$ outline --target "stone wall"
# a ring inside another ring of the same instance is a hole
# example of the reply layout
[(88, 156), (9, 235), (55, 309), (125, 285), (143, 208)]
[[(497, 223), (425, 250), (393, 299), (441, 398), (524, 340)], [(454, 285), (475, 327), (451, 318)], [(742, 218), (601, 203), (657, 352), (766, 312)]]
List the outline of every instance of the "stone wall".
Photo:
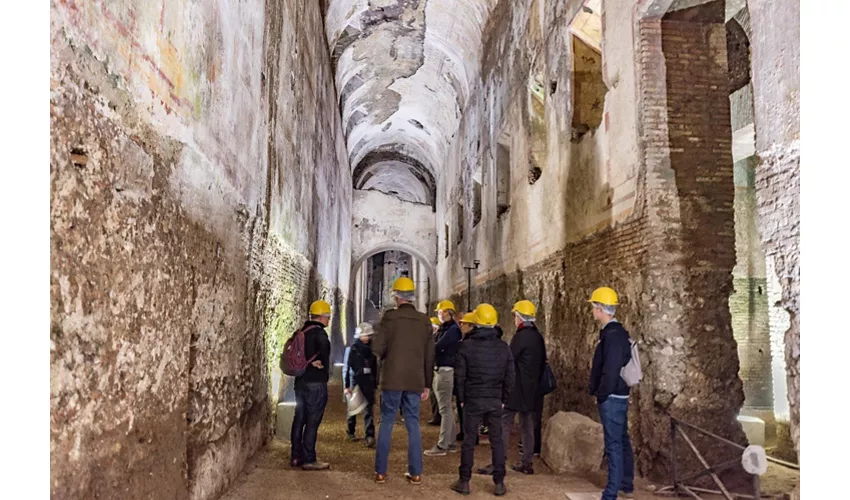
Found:
[(215, 498), (239, 473), (248, 457), (268, 438), (280, 381), (277, 360), (283, 341), (304, 318), (309, 301), (323, 296), (335, 307), (331, 330), (334, 346), (341, 346), (348, 315), (346, 286), (350, 269), (351, 181), (318, 3), (248, 1), (235, 4), (80, 2), (62, 0), (51, 4), (51, 490), (52, 498)]
[[(440, 232), (438, 273), (440, 292), (466, 304), (465, 265), (481, 260), (472, 302), (489, 301), (496, 306), (510, 337), (510, 305), (522, 297), (538, 302), (540, 319), (560, 388), (547, 400), (547, 415), (559, 410), (576, 411), (598, 419), (595, 401), (587, 395), (587, 381), (598, 332), (585, 302), (593, 288), (610, 285), (622, 294), (618, 316), (642, 343), (645, 380), (635, 392), (631, 426), (640, 473), (655, 479), (670, 477), (669, 413), (742, 443), (745, 438), (736, 418), (744, 399), (729, 308), (735, 253), (734, 192), (724, 10), (720, 1), (666, 18), (639, 15), (631, 1), (606, 0), (603, 16), (603, 80), (607, 88), (599, 127), (576, 137), (572, 132), (574, 103), (569, 23), (581, 2), (498, 2), (485, 27), (481, 86), (474, 91), (438, 184), (437, 227), (456, 228), (458, 211), (464, 239), (457, 245), (454, 230), (446, 237)], [(545, 90), (546, 155), (538, 154), (528, 106), (529, 74), (542, 78)], [(497, 204), (498, 143), (510, 150), (510, 208), (500, 215)], [(696, 437), (697, 444), (711, 462), (729, 459), (727, 449)], [(471, 211), (475, 182), (482, 185), (483, 218), (476, 226)], [(537, 180), (529, 177), (531, 152), (547, 159)], [(677, 461), (697, 465), (682, 449)]]
[(758, 205), (758, 222), (765, 254), (772, 261), (781, 289), (781, 299), (778, 304), (788, 312), (789, 327), (785, 333), (785, 353), (788, 397), (792, 438), (799, 453), (800, 390), (800, 320), (799, 316), (800, 276), (799, 258), (800, 128), (799, 110), (800, 98), (800, 2), (792, 0), (750, 0), (748, 4), (752, 28), (751, 37), (753, 89), (755, 99), (756, 147), (759, 163), (756, 172), (756, 185)]

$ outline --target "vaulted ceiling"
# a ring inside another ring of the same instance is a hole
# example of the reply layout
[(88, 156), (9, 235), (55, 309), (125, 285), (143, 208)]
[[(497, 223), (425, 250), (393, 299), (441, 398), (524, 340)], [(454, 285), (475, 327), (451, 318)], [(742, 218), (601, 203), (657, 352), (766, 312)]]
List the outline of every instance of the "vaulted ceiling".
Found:
[(477, 76), (480, 65), (481, 35), (486, 19), (496, 0), (329, 0), (327, 20), (328, 43), (331, 49), (354, 185), (358, 189), (376, 189), (413, 202), (432, 203), (435, 196), (437, 174)]

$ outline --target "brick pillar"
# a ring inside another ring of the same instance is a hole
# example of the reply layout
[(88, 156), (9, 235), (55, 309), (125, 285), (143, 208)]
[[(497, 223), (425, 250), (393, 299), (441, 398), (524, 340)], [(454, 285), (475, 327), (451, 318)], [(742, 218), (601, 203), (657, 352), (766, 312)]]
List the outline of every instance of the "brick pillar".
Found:
[[(733, 202), (734, 196), (724, 14), (724, 2), (717, 1), (660, 18), (643, 18), (637, 22), (640, 124), (645, 167), (646, 258), (644, 291), (638, 305), (644, 318), (643, 335), (648, 362), (647, 379), (640, 387), (634, 433), (638, 436), (638, 465), (641, 473), (653, 479), (667, 481), (671, 477), (667, 412), (742, 444), (746, 439), (736, 418), (744, 399), (728, 301), (732, 288), (731, 272), (735, 262)], [(711, 463), (730, 459), (729, 449), (694, 435), (693, 440)], [(697, 464), (688, 450), (682, 447), (677, 453), (680, 470)]]

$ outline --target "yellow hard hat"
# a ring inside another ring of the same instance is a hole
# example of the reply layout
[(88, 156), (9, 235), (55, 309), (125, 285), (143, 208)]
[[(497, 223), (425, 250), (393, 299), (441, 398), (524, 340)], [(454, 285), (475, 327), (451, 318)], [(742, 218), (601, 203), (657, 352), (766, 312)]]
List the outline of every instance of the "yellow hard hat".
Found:
[(309, 313), (313, 316), (331, 315), (331, 309), (330, 305), (326, 302), (322, 300), (317, 300), (310, 305)]
[(455, 305), (454, 305), (452, 301), (448, 300), (443, 300), (438, 303), (438, 304), (435, 310), (436, 311), (445, 310), (449, 310), (456, 311)]
[(439, 319), (435, 317), (431, 317), (430, 320), (431, 324), (435, 326), (441, 326), (441, 323)]
[(611, 288), (607, 287), (600, 287), (593, 291), (591, 298), (588, 302), (597, 303), (605, 305), (612, 306), (618, 305), (618, 296), (616, 292)]
[(512, 310), (513, 313), (518, 313), (524, 316), (531, 317), (536, 317), (536, 307), (531, 301), (527, 300), (521, 300), (516, 302)]
[(477, 319), (477, 324), (483, 326), (493, 326), (497, 324), (498, 320), (498, 316), (497, 312), (493, 306), (486, 303), (481, 303), (476, 309), (474, 313)]
[(465, 314), (464, 315), (460, 322), (463, 323), (473, 324), (477, 324), (478, 320), (474, 312), (469, 312)]
[(414, 282), (410, 278), (402, 276), (394, 281), (393, 285), (392, 290), (402, 292), (411, 292), (415, 290)]

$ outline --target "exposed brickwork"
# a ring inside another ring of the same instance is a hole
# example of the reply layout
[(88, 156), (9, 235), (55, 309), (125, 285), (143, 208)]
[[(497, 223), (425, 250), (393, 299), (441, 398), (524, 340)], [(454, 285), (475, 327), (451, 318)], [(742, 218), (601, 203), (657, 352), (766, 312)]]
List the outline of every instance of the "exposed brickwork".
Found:
[[(755, 97), (756, 143), (759, 165), (756, 171), (756, 184), (758, 204), (758, 222), (764, 250), (768, 259), (772, 259), (781, 288), (781, 298), (778, 305), (787, 311), (789, 326), (785, 334), (785, 354), (791, 438), (799, 453), (800, 391), (800, 252), (799, 247), (800, 225), (800, 152), (799, 148), (800, 128), (800, 2), (793, 0), (749, 0), (752, 58), (753, 93)], [(798, 488), (792, 498), (800, 498)]]

